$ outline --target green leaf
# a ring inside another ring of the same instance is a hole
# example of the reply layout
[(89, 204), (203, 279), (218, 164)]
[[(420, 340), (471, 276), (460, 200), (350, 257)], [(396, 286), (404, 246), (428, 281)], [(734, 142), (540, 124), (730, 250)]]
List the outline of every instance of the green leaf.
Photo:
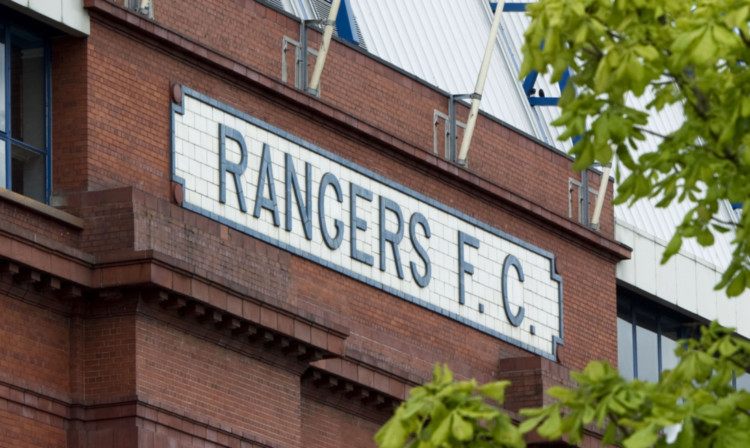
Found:
[(632, 435), (623, 441), (623, 446), (626, 448), (645, 448), (650, 447), (655, 444), (658, 438), (657, 430), (654, 425), (649, 425), (635, 431)]
[(661, 260), (661, 264), (666, 263), (672, 255), (676, 254), (680, 250), (682, 243), (682, 238), (680, 234), (676, 233), (671, 239), (667, 245), (665, 249)]
[(549, 438), (554, 438), (558, 437), (562, 432), (561, 428), (562, 424), (562, 420), (558, 410), (554, 409), (548, 416), (542, 425), (538, 427), (537, 431), (539, 435)]
[(496, 382), (489, 383), (478, 388), (478, 391), (483, 395), (496, 401), (500, 403), (504, 403), (505, 394), (505, 390), (508, 385), (510, 385), (510, 381), (498, 381)]
[(550, 397), (555, 398), (560, 401), (564, 403), (568, 402), (575, 399), (576, 395), (575, 391), (564, 387), (558, 386), (553, 386), (546, 392)]
[(736, 297), (743, 293), (746, 287), (745, 276), (741, 275), (737, 275), (729, 284), (726, 291), (728, 297)]
[(707, 229), (702, 232), (698, 234), (697, 239), (698, 243), (704, 247), (713, 245), (714, 243), (714, 239), (713, 235), (710, 231), (710, 230)]
[(375, 435), (374, 438), (380, 448), (403, 448), (409, 436), (409, 434), (405, 427), (402, 425), (401, 421), (395, 418), (391, 418)]
[(435, 423), (436, 428), (432, 433), (430, 440), (434, 446), (439, 446), (445, 442), (448, 438), (450, 434), (451, 426), (452, 414), (448, 414), (446, 417), (441, 419)]
[(460, 441), (466, 441), (472, 438), (474, 433), (474, 429), (473, 425), (464, 419), (457, 413), (453, 413), (451, 416), (452, 423), (451, 426), (451, 430), (454, 438)]
[(715, 55), (717, 51), (717, 43), (714, 39), (713, 34), (705, 30), (692, 48), (690, 55), (692, 60), (697, 64), (705, 64), (711, 60)]
[(596, 361), (592, 361), (585, 367), (584, 372), (587, 377), (593, 381), (597, 381), (602, 379), (606, 373), (606, 368), (603, 362)]
[(519, 431), (524, 434), (534, 429), (547, 415), (545, 414), (540, 414), (532, 418), (528, 418), (522, 422), (519, 426)]
[(608, 62), (608, 58), (604, 58), (599, 62), (594, 78), (594, 92), (599, 93), (605, 92), (611, 83), (611, 69)]
[(612, 445), (615, 443), (617, 435), (617, 425), (610, 423), (607, 427), (602, 438), (602, 445), (607, 446)]

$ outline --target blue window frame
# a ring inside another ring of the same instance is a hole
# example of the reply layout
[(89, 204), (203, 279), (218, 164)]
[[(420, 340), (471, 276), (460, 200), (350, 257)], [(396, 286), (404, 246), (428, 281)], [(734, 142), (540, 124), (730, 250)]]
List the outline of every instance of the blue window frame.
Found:
[(621, 375), (628, 379), (636, 378), (652, 382), (658, 381), (661, 372), (675, 367), (678, 361), (674, 352), (677, 347), (677, 341), (697, 335), (698, 323), (682, 315), (653, 303), (641, 296), (623, 288), (618, 288), (618, 316), (617, 321), (618, 343), (618, 364)]
[(3, 69), (0, 73), (0, 186), (45, 203), (49, 202), (51, 165), (50, 156), (51, 143), (50, 102), (50, 53), (49, 44), (44, 35), (28, 29), (0, 19), (0, 65)]

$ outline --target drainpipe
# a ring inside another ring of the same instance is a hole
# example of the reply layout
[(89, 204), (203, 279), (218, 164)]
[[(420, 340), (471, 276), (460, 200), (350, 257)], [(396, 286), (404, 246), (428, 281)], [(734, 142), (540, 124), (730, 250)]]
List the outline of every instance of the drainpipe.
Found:
[(500, 25), (501, 14), (504, 8), (505, 0), (499, 0), (497, 4), (493, 21), (486, 47), (484, 56), (474, 92), (471, 96), (472, 100), (471, 107), (459, 154), (456, 162), (461, 165), (465, 165), (467, 155), (475, 127), (479, 110), (479, 106), (489, 68), (489, 65), (496, 40), (497, 33)]
[(594, 211), (593, 216), (591, 222), (591, 226), (594, 230), (598, 230), (599, 226), (599, 221), (608, 184), (611, 167), (613, 162), (604, 166), (600, 181), (599, 191), (598, 193)]
[(341, 0), (333, 0), (332, 3), (327, 21), (325, 23), (326, 25), (324, 30), (322, 43), (318, 51), (318, 54), (309, 87), (310, 90), (314, 91), (318, 91), (319, 87), (320, 79), (327, 55), (334, 28), (335, 21), (337, 16)]

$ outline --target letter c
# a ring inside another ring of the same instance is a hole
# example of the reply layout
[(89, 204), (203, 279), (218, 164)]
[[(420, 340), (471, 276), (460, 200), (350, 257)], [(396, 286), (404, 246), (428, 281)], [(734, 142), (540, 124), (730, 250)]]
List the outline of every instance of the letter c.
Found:
[(520, 306), (518, 313), (513, 315), (510, 309), (510, 304), (508, 295), (507, 284), (508, 272), (511, 266), (516, 269), (520, 282), (524, 282), (524, 275), (522, 267), (519, 260), (514, 256), (509, 254), (505, 259), (503, 264), (502, 289), (503, 302), (506, 315), (510, 323), (514, 326), (519, 327), (524, 318), (525, 310), (523, 306)]

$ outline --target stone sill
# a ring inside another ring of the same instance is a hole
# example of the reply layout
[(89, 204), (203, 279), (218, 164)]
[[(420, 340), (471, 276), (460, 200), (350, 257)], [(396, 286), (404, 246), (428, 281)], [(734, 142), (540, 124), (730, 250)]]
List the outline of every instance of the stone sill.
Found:
[(83, 219), (70, 214), (51, 206), (40, 202), (7, 189), (0, 188), (0, 200), (2, 200), (28, 209), (40, 215), (51, 218), (80, 230), (84, 230), (84, 221)]

